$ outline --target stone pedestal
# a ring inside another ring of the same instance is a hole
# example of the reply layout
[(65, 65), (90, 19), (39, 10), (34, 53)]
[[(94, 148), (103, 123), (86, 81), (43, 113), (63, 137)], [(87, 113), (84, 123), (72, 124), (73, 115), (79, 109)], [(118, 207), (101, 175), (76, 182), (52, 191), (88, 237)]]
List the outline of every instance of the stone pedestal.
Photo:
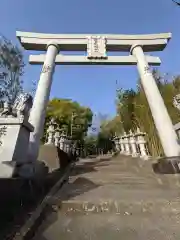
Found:
[(140, 131), (140, 129), (138, 128), (136, 133), (135, 135), (137, 139), (137, 143), (139, 147), (140, 153), (140, 157), (144, 159), (144, 160), (148, 160), (150, 157), (147, 151), (146, 144), (146, 142), (145, 137), (146, 133)]
[(67, 167), (71, 160), (68, 155), (68, 154), (63, 151), (58, 147), (52, 144), (53, 145), (48, 144), (50, 145), (42, 145), (40, 148), (39, 153), (38, 160), (44, 162), (47, 167), (48, 165), (49, 171), (50, 173), (61, 168), (61, 169)]
[(10, 178), (14, 176), (14, 174), (18, 174), (17, 171), (17, 167), (22, 166), (28, 162), (28, 157), (27, 157), (29, 142), (30, 132), (34, 131), (33, 130), (33, 126), (28, 122), (23, 119), (16, 118), (10, 117), (2, 117), (4, 118), (0, 118), (0, 128), (4, 128), (4, 132), (1, 136), (0, 139), (1, 143), (0, 150), (0, 178)]

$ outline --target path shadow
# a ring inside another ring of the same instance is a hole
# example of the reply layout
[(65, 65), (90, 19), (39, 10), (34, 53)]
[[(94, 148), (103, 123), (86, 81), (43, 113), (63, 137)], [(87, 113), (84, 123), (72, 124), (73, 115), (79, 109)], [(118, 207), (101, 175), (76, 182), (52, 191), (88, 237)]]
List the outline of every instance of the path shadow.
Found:
[(71, 183), (68, 183), (66, 187), (65, 186), (66, 190), (62, 193), (62, 196), (59, 196), (60, 201), (64, 201), (69, 200), (79, 195), (83, 195), (85, 193), (101, 186), (100, 184), (96, 184), (92, 181), (88, 179), (83, 177), (80, 177)]

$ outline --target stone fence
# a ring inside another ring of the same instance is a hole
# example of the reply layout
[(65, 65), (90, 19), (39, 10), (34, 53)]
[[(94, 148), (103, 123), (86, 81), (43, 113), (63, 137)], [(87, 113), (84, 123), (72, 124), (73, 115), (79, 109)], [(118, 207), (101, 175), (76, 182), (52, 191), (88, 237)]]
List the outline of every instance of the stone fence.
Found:
[(46, 145), (55, 145), (55, 146), (60, 148), (61, 150), (65, 152), (69, 155), (70, 154), (76, 154), (78, 157), (79, 153), (79, 150), (80, 149), (76, 148), (75, 143), (70, 139), (72, 138), (68, 136), (64, 133), (65, 132), (61, 133), (58, 131), (48, 131), (48, 135), (47, 140), (45, 144)]
[(116, 151), (117, 151), (124, 155), (128, 155), (134, 157), (139, 157), (144, 159), (147, 160), (150, 158), (149, 152), (147, 147), (147, 143), (145, 137), (146, 133), (140, 131), (139, 127), (135, 132), (130, 131), (129, 133), (124, 133), (124, 135), (118, 137), (117, 135), (114, 139), (114, 140)]
[(79, 150), (76, 146), (75, 142), (73, 141), (72, 140), (70, 136), (67, 136), (67, 134), (65, 134), (65, 132), (58, 129), (57, 128), (54, 120), (52, 119), (50, 122), (49, 126), (47, 130), (47, 137), (45, 145), (55, 145), (55, 146), (60, 148), (60, 149), (68, 154), (68, 155), (71, 154), (78, 156), (79, 156)]

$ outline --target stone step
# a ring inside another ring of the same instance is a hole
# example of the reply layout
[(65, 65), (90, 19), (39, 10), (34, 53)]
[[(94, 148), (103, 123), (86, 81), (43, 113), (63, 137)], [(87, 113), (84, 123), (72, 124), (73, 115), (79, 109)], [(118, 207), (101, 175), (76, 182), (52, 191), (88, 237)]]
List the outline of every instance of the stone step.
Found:
[(79, 162), (82, 162), (86, 164), (93, 163), (102, 163), (117, 162), (117, 163), (128, 162), (128, 161), (133, 163), (134, 162), (142, 161), (147, 162), (148, 162), (148, 161), (141, 158), (133, 158), (130, 156), (119, 155), (111, 158), (106, 159), (100, 158), (99, 159), (97, 158), (90, 159), (92, 158), (86, 159), (80, 159)]
[(150, 177), (146, 178), (142, 176), (136, 177), (138, 176), (125, 175), (121, 174), (109, 173), (105, 175), (102, 173), (103, 174), (98, 174), (95, 173), (91, 174), (83, 174), (76, 176), (70, 177), (70, 182), (72, 183), (76, 181), (76, 183), (82, 184), (88, 180), (95, 183), (105, 182), (112, 181), (132, 183), (152, 183), (160, 185), (163, 185), (163, 181), (159, 181), (158, 178), (156, 178)]
[(147, 239), (152, 240), (159, 239), (168, 240), (180, 240), (180, 230), (179, 226), (180, 222), (180, 193), (179, 195), (180, 177), (177, 175), (170, 175), (154, 174), (152, 167), (152, 162), (143, 160), (138, 158), (134, 159), (128, 156), (117, 156), (110, 159), (81, 159), (77, 164), (70, 177), (69, 182), (52, 197), (49, 204), (52, 205), (52, 211), (48, 213), (36, 234), (33, 240), (55, 240), (60, 238), (63, 240), (83, 240), (87, 239), (100, 240), (118, 239), (127, 240), (143, 240)]
[(121, 173), (107, 172), (106, 174), (102, 172), (103, 173), (98, 173), (95, 172), (91, 173), (84, 173), (77, 175), (72, 176), (70, 177), (70, 181), (72, 182), (76, 180), (76, 182), (78, 178), (83, 180), (86, 181), (86, 179), (94, 182), (105, 181), (109, 181), (113, 180), (122, 182), (123, 181), (132, 182), (132, 185), (134, 182), (151, 183), (155, 183), (163, 185), (163, 179), (161, 182), (159, 179), (149, 175), (149, 176), (145, 178), (144, 176), (137, 176), (133, 174), (127, 173), (128, 174)]
[(148, 170), (154, 172), (152, 167), (153, 166), (149, 164), (147, 165), (143, 164), (145, 165), (132, 164), (134, 165), (130, 164), (122, 164), (110, 163), (108, 164), (97, 164), (81, 165), (77, 165), (77, 168), (81, 169), (82, 168), (89, 169), (94, 168), (99, 169), (103, 168), (102, 169), (110, 168), (111, 169), (117, 169), (115, 168), (122, 169), (133, 169), (135, 168)]
[(128, 176), (121, 174), (110, 174), (105, 176), (96, 174), (98, 175), (93, 174), (95, 175), (85, 175), (83, 178), (83, 175), (78, 176), (70, 178), (71, 180), (70, 179), (71, 184), (75, 184), (90, 185), (96, 184), (97, 185), (116, 184), (120, 184), (121, 186), (138, 187), (138, 183), (140, 188), (141, 187), (143, 186), (148, 188), (149, 189), (154, 187), (155, 188), (160, 188), (165, 189), (167, 190), (172, 189), (179, 192), (180, 182), (179, 175), (177, 179), (174, 175), (172, 176), (159, 176), (153, 177), (155, 176), (148, 176), (146, 179), (144, 176), (138, 177), (132, 176)]
[[(154, 173), (152, 169), (151, 164), (148, 166), (149, 165), (144, 165), (143, 169), (138, 166), (131, 167), (127, 167), (127, 166), (119, 168), (115, 165), (115, 169), (111, 164), (109, 166), (103, 167), (92, 168), (91, 170), (85, 167), (80, 169), (76, 168), (74, 171), (74, 174), (71, 175), (76, 175), (79, 173), (80, 176), (84, 176), (85, 173), (89, 172), (89, 175), (90, 173), (92, 177), (96, 172), (99, 176), (100, 173), (103, 173), (108, 176), (111, 172), (121, 174), (125, 174), (123, 175), (137, 173), (142, 176), (146, 178), (154, 179), (154, 181), (160, 183), (161, 185), (165, 185), (165, 184), (170, 187), (170, 186), (174, 188), (175, 187), (180, 187), (180, 175), (178, 174), (168, 174), (164, 175), (162, 174), (158, 174)], [(102, 174), (101, 174), (101, 178), (103, 178)], [(88, 174), (87, 177), (89, 177)]]
[(180, 235), (179, 222), (180, 224), (179, 216), (175, 214), (169, 215), (167, 214), (145, 215), (142, 214), (138, 215), (129, 214), (125, 212), (123, 215), (119, 214), (114, 214), (110, 213), (104, 214), (90, 214), (87, 211), (86, 214), (67, 214), (67, 212), (57, 211), (52, 211), (44, 220), (44, 221), (36, 233), (34, 240), (60, 240), (58, 239), (67, 240), (91, 240), (89, 239), (98, 240), (111, 240), (109, 239), (117, 240), (121, 239), (126, 240), (143, 240), (147, 239), (152, 240), (162, 240), (179, 240)]
[[(130, 181), (123, 181), (125, 180), (120, 181), (116, 179), (112, 179), (108, 180), (109, 179), (104, 180), (100, 179), (96, 179), (96, 182), (94, 184), (101, 186), (106, 185), (108, 188), (110, 184), (111, 185), (117, 185), (122, 189), (126, 188), (128, 189), (132, 189), (136, 187), (136, 189), (150, 189), (154, 188), (163, 189), (169, 189), (169, 188), (163, 185), (158, 184), (153, 182), (149, 182), (137, 181), (136, 182)], [(88, 185), (86, 184), (80, 184), (76, 183), (76, 184), (71, 185), (70, 190), (73, 191), (73, 189), (77, 189), (76, 190), (84, 188), (84, 189), (88, 188)]]
[[(139, 165), (135, 166), (137, 165), (132, 166), (128, 166), (116, 164), (110, 164), (110, 166), (106, 164), (98, 164), (96, 165), (90, 165), (86, 166), (80, 165), (76, 166), (77, 169), (81, 169), (83, 168), (88, 170), (89, 169), (93, 169), (93, 168), (97, 170), (102, 169), (102, 170), (111, 169), (115, 171), (123, 171), (125, 169), (137, 169), (141, 170), (143, 168), (138, 166)], [(153, 172), (152, 166), (150, 169), (149, 166), (144, 166), (144, 168), (148, 170)]]
[(102, 200), (107, 201), (114, 199), (114, 201), (124, 200), (127, 201), (131, 200), (134, 201), (139, 201), (156, 200), (161, 199), (170, 200), (179, 199), (179, 190), (163, 187), (150, 185), (146, 186), (142, 184), (131, 186), (131, 184), (127, 185), (122, 185), (111, 183), (103, 185), (97, 184), (93, 182), (86, 180), (86, 184), (69, 184), (63, 187), (59, 193), (58, 191), (53, 198), (62, 201), (68, 200), (70, 199), (76, 201), (83, 201), (81, 202), (87, 201), (98, 202)]
[(139, 161), (118, 161), (120, 162), (115, 161), (103, 163), (95, 162), (91, 163), (93, 162), (85, 163), (85, 164), (82, 162), (77, 165), (77, 168), (81, 169), (82, 168), (87, 169), (91, 169), (91, 168), (96, 170), (103, 169), (107, 169), (107, 168), (116, 170), (117, 169), (121, 170), (122, 172), (125, 169), (134, 169), (135, 171), (139, 171), (143, 169), (144, 170), (146, 171), (153, 172), (152, 163), (149, 161), (145, 161), (141, 160)]

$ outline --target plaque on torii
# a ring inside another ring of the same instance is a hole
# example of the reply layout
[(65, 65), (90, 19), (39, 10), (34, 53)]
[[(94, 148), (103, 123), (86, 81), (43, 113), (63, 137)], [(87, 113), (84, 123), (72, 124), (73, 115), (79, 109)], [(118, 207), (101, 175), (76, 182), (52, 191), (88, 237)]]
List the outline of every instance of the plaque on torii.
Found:
[(106, 50), (106, 38), (102, 36), (88, 36), (87, 39), (88, 39), (87, 50), (87, 58), (90, 59), (107, 59)]

